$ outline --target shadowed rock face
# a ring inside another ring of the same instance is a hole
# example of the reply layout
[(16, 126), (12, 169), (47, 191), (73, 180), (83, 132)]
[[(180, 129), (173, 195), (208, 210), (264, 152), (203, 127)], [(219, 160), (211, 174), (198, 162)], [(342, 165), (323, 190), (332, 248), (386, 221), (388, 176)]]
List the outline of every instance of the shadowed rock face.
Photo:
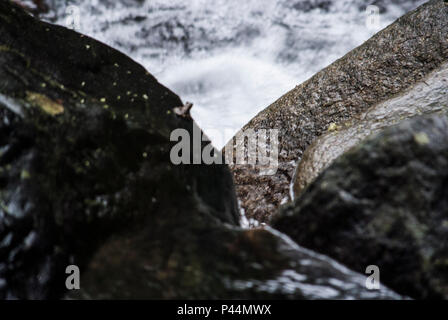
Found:
[[(39, 22), (5, 0), (0, 5), (0, 142), (0, 298), (55, 298), (64, 291), (65, 267), (71, 263), (83, 265), (98, 243), (103, 242), (110, 233), (152, 216), (156, 225), (168, 220), (174, 223), (181, 223), (178, 215), (185, 217), (196, 214), (199, 206), (213, 218), (234, 225), (238, 224), (235, 196), (230, 174), (226, 166), (175, 166), (170, 163), (169, 151), (172, 144), (169, 140), (170, 132), (176, 128), (183, 127), (191, 131), (192, 122), (175, 116), (171, 109), (182, 104), (176, 95), (162, 85), (142, 67), (122, 54), (94, 40), (63, 28)], [(179, 208), (172, 216), (167, 215), (162, 204)]]
[(94, 40), (63, 28), (36, 21), (21, 9), (6, 1), (0, 1), (0, 155), (0, 298), (59, 298), (65, 295), (65, 267), (70, 264), (81, 266), (81, 289), (70, 297), (83, 298), (401, 298), (390, 290), (370, 291), (365, 288), (365, 277), (339, 265), (331, 259), (308, 252), (274, 230), (243, 230), (239, 228), (235, 195), (229, 169), (223, 165), (173, 165), (170, 160), (170, 133), (177, 128), (185, 128), (191, 133), (192, 121), (175, 115), (172, 109), (181, 105), (180, 99), (137, 64), (122, 54)]
[(306, 150), (296, 170), (294, 177), (294, 197), (296, 197), (326, 168), (338, 157), (370, 135), (378, 132), (386, 127), (396, 124), (406, 119), (419, 115), (437, 112), (448, 107), (448, 64), (444, 64), (441, 68), (434, 71), (426, 78), (402, 94), (385, 101), (370, 108), (361, 114), (355, 119), (330, 127), (329, 131), (318, 138)]
[(364, 271), (367, 265), (377, 265), (381, 272), (381, 281), (398, 292), (416, 298), (448, 298), (448, 117), (446, 113), (417, 117), (396, 126), (391, 127), (368, 139), (339, 158), (327, 169), (292, 203), (282, 208), (280, 214), (273, 219), (272, 225), (290, 236), (301, 245), (331, 256), (357, 271)]
[(279, 171), (273, 176), (259, 176), (257, 171), (249, 166), (236, 166), (233, 171), (238, 196), (247, 215), (265, 222), (279, 205), (289, 199), (289, 188), (296, 164), (301, 158), (306, 148), (332, 124), (336, 125), (349, 120), (365, 111), (370, 107), (403, 91), (422, 79), (448, 60), (448, 4), (442, 0), (432, 0), (404, 16), (377, 34), (365, 43), (286, 94), (251, 120), (243, 129), (279, 129)]

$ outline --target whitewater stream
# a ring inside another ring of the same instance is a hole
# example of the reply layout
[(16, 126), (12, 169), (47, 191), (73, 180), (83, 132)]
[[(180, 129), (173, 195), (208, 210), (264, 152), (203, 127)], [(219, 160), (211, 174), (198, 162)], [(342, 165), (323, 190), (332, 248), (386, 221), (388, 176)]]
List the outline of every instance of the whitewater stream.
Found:
[[(389, 1), (344, 0), (131, 0), (49, 0), (51, 11), (43, 17), (48, 21), (69, 27), (100, 40), (132, 57), (150, 71), (162, 83), (180, 95), (182, 99), (193, 103), (192, 116), (217, 148), (221, 148), (240, 128), (259, 112), (287, 92), (367, 39), (405, 13), (421, 4), (423, 0)], [(376, 7), (368, 7), (373, 3)]]

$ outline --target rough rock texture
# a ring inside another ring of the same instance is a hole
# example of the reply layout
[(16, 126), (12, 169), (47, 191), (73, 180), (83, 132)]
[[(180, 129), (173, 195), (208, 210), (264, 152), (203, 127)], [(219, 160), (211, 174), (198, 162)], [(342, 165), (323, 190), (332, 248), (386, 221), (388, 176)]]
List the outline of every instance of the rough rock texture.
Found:
[(444, 113), (428, 116), (417, 117), (385, 130), (368, 139), (339, 158), (326, 170), (292, 203), (281, 209), (281, 213), (273, 219), (273, 226), (287, 234), (303, 246), (327, 254), (357, 271), (364, 271), (367, 265), (378, 265), (381, 273), (381, 281), (398, 292), (416, 298), (448, 298), (448, 115)]
[[(314, 10), (321, 10), (326, 12), (330, 11), (332, 6), (337, 1), (327, 0), (297, 0), (293, 1), (289, 0), (284, 0), (289, 2), (292, 8), (302, 11), (307, 12)], [(387, 6), (391, 2), (388, 0), (358, 0), (357, 4), (361, 10), (365, 10), (368, 5), (375, 5), (379, 7), (381, 13), (387, 12)], [(404, 4), (412, 6), (419, 0), (396, 0), (392, 3), (402, 5)]]
[(93, 258), (87, 271), (82, 278), (81, 290), (70, 293), (67, 298), (84, 299), (186, 299), (379, 299), (398, 299), (402, 298), (384, 287), (379, 291), (367, 290), (365, 286), (366, 278), (347, 269), (328, 257), (318, 255), (300, 247), (280, 233), (270, 229), (245, 230), (224, 227), (197, 215), (194, 222), (182, 221), (167, 228), (158, 226), (154, 227), (150, 220), (125, 234), (114, 237), (103, 246)]
[(89, 38), (60, 27), (38, 22), (6, 0), (0, 3), (0, 133), (0, 297), (37, 298), (58, 297), (64, 289), (65, 267), (70, 262), (82, 265), (97, 244), (104, 240), (112, 231), (150, 216), (162, 225), (165, 218), (162, 200), (173, 206), (185, 196), (190, 203), (178, 203), (177, 208), (187, 216), (195, 213), (191, 206), (199, 206), (210, 215), (230, 224), (238, 225), (238, 217), (231, 174), (225, 166), (172, 166), (169, 157), (170, 143), (169, 136), (173, 128), (184, 127), (191, 130), (192, 123), (175, 115), (170, 109), (183, 104), (178, 97), (160, 84), (142, 67), (122, 54)]
[(178, 97), (159, 83), (139, 65), (120, 53), (94, 40), (63, 28), (36, 21), (21, 9), (6, 1), (0, 1), (0, 166), (0, 298), (58, 298), (65, 295), (65, 267), (72, 263), (81, 268), (81, 290), (69, 296), (88, 298), (401, 298), (387, 289), (371, 292), (364, 287), (365, 277), (340, 266), (331, 259), (308, 252), (273, 230), (243, 230), (239, 228), (235, 195), (230, 172), (225, 165), (173, 165), (170, 160), (170, 134), (174, 128), (184, 128), (191, 132), (192, 121), (175, 115), (172, 109), (183, 104)]
[(307, 147), (332, 124), (337, 125), (352, 118), (376, 104), (402, 91), (423, 78), (448, 60), (448, 4), (442, 0), (432, 0), (407, 14), (337, 61), (283, 96), (249, 122), (243, 129), (279, 129), (279, 170), (274, 176), (259, 176), (257, 170), (249, 166), (236, 166), (233, 171), (238, 196), (247, 215), (265, 222), (279, 205), (289, 199), (289, 188), (295, 167)]
[(370, 108), (352, 120), (336, 125), (330, 127), (328, 132), (316, 139), (311, 146), (306, 149), (300, 162), (296, 169), (294, 177), (294, 197), (297, 197), (303, 190), (308, 185), (326, 168), (338, 157), (370, 135), (406, 119), (423, 114), (436, 112), (448, 107), (448, 64), (444, 64), (438, 69), (433, 72), (421, 82), (413, 86), (405, 92), (391, 99), (385, 101)]

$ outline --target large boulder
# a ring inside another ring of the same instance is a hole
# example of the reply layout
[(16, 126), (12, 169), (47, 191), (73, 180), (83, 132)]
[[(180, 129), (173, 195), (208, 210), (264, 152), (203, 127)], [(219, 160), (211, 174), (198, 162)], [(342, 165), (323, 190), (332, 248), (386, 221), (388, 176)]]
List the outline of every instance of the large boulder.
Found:
[(355, 118), (337, 125), (330, 126), (329, 130), (316, 139), (305, 151), (296, 169), (293, 180), (293, 188), (295, 198), (326, 168), (338, 157), (370, 135), (378, 132), (389, 126), (394, 125), (402, 121), (419, 115), (437, 112), (448, 107), (448, 64), (444, 64), (438, 69), (434, 71), (423, 80), (397, 96), (373, 106)]
[(298, 246), (286, 236), (272, 229), (243, 230), (235, 227), (226, 227), (206, 219), (205, 213), (199, 210), (193, 223), (183, 220), (167, 228), (156, 226), (150, 220), (127, 232), (113, 237), (101, 247), (93, 258), (81, 280), (81, 290), (71, 291), (67, 298), (73, 299), (279, 299), (400, 299), (403, 298), (383, 286), (378, 290), (367, 290), (366, 285), (366, 276), (354, 272), (325, 256), (319, 255)]
[(380, 268), (381, 281), (398, 292), (416, 298), (448, 298), (448, 115), (443, 113), (417, 117), (387, 129), (369, 138), (340, 157), (313, 182), (304, 191), (294, 202), (285, 206), (272, 222), (274, 227), (290, 236), (301, 245), (332, 257), (357, 271), (364, 271), (367, 265), (376, 265)]
[(39, 22), (8, 1), (1, 1), (0, 6), (0, 136), (0, 298), (51, 298), (60, 296), (64, 290), (65, 267), (72, 263), (82, 266), (96, 247), (114, 231), (151, 216), (153, 225), (163, 224), (166, 219), (176, 223), (181, 220), (164, 212), (170, 207), (176, 207), (178, 216), (187, 217), (197, 213), (192, 207), (199, 206), (214, 218), (232, 225), (238, 225), (239, 221), (231, 175), (226, 166), (217, 165), (174, 166), (170, 160), (170, 132), (176, 128), (184, 128), (191, 131), (193, 121), (176, 116), (172, 109), (183, 104), (179, 97), (163, 86), (141, 66), (122, 54), (94, 40), (61, 27)]
[[(9, 1), (0, 1), (0, 155), (0, 298), (18, 298), (35, 299), (68, 297), (89, 298), (401, 298), (384, 287), (379, 291), (368, 291), (365, 286), (365, 277), (339, 265), (333, 260), (309, 252), (274, 230), (244, 230), (240, 228), (232, 178), (227, 166), (218, 164), (174, 165), (170, 158), (171, 143), (170, 135), (174, 129), (182, 128), (192, 134), (192, 118), (177, 116), (173, 110), (182, 104), (179, 97), (163, 86), (141, 66), (122, 54), (92, 39), (61, 27), (39, 22)], [(72, 264), (79, 266), (81, 271), (81, 290), (65, 295), (66, 267)]]
[(252, 119), (242, 130), (279, 129), (279, 169), (274, 176), (259, 175), (259, 170), (250, 165), (238, 165), (232, 168), (238, 196), (247, 216), (265, 222), (279, 205), (290, 200), (290, 186), (296, 165), (309, 145), (330, 127), (352, 119), (376, 104), (402, 92), (423, 78), (446, 62), (448, 57), (448, 2), (441, 0), (431, 0), (413, 11), (405, 15), (361, 45), (279, 99)]

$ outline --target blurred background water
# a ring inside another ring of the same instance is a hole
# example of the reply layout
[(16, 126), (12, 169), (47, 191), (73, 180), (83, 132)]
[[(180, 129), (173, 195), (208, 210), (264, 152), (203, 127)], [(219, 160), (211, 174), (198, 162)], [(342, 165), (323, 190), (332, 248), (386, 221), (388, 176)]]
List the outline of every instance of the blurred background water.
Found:
[[(365, 0), (153, 0), (48, 0), (50, 11), (42, 17), (51, 22), (70, 27), (104, 42), (136, 59), (164, 84), (181, 96), (182, 100), (193, 102), (192, 116), (209, 137), (217, 148), (221, 148), (238, 130), (254, 116), (285, 93), (369, 38), (375, 33), (402, 15), (420, 5), (424, 0), (373, 1)], [(372, 11), (370, 5), (375, 5), (379, 15)]]

